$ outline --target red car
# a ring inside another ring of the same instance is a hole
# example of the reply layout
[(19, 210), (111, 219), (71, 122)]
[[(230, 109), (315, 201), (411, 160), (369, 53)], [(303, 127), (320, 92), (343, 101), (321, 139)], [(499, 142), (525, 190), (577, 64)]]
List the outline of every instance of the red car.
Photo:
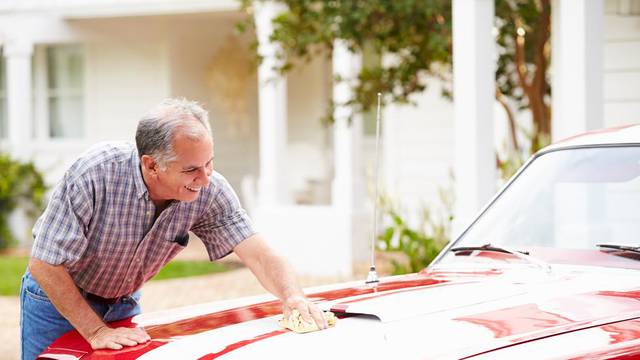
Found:
[(312, 289), (307, 294), (324, 309), (334, 311), (339, 319), (335, 327), (319, 332), (298, 334), (279, 328), (280, 304), (267, 296), (194, 306), (158, 313), (143, 314), (119, 324), (143, 326), (153, 339), (148, 343), (119, 350), (93, 350), (76, 332), (67, 333), (56, 341), (40, 356), (44, 359), (257, 359), (261, 358), (314, 359), (357, 357), (363, 359), (564, 359), (573, 358), (640, 359), (640, 125), (592, 132), (563, 141), (538, 152), (489, 204), (461, 236), (450, 244), (429, 267), (417, 274), (385, 278), (376, 286), (365, 285), (364, 281)]

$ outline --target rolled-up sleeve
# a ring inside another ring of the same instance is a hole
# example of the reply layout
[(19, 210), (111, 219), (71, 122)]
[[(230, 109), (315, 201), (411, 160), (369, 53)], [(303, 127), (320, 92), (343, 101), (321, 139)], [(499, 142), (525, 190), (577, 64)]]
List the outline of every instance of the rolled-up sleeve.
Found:
[(72, 263), (80, 259), (87, 247), (88, 243), (86, 236), (87, 229), (92, 217), (93, 203), (87, 193), (86, 184), (81, 182), (69, 181), (66, 176), (56, 187), (43, 214), (38, 220), (33, 231), (34, 243), (31, 256), (53, 265)]
[(238, 198), (232, 188), (226, 180), (220, 176), (218, 184), (218, 188), (214, 195), (210, 204), (199, 221), (194, 226), (191, 230), (203, 241), (211, 260), (215, 260), (223, 257), (227, 255), (241, 242), (255, 233), (253, 225), (246, 211), (242, 208)]

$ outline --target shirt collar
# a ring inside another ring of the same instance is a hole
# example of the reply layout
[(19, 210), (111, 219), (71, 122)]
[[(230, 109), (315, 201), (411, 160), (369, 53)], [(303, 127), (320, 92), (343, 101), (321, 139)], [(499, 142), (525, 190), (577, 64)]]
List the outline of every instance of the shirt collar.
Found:
[(148, 190), (142, 176), (142, 173), (140, 161), (137, 150), (134, 146), (131, 157), (131, 161), (133, 172), (133, 178), (136, 189), (136, 193), (138, 198), (142, 198), (143, 196), (148, 199)]

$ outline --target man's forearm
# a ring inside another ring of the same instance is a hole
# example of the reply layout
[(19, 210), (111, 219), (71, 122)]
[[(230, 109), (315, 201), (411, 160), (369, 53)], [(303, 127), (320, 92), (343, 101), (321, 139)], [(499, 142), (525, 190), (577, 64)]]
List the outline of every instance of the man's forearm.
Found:
[(240, 243), (234, 250), (240, 258), (251, 270), (265, 288), (280, 299), (283, 303), (283, 313), (285, 317), (289, 316), (293, 310), (297, 310), (306, 322), (315, 322), (319, 329), (324, 329), (328, 327), (326, 320), (322, 313), (318, 307), (305, 298), (304, 294), (296, 279), (293, 269), (285, 259), (278, 255), (271, 249), (260, 235), (256, 234)]
[(282, 300), (295, 296), (303, 296), (303, 293), (298, 283), (291, 265), (283, 258), (275, 253), (266, 243), (260, 234), (256, 234), (242, 242), (234, 251), (249, 268), (259, 281), (264, 288)]
[(279, 256), (276, 255), (272, 256), (266, 257), (259, 263), (259, 268), (253, 271), (256, 276), (264, 287), (269, 291), (282, 300), (295, 296), (304, 296), (301, 288), (299, 285), (293, 269), (285, 259)]
[(37, 259), (32, 258), (29, 263), (29, 269), (32, 275), (47, 295), (60, 314), (66, 318), (71, 324), (85, 339), (89, 339), (98, 332), (99, 328), (107, 326), (93, 310), (82, 296), (66, 269), (61, 265), (55, 266)]

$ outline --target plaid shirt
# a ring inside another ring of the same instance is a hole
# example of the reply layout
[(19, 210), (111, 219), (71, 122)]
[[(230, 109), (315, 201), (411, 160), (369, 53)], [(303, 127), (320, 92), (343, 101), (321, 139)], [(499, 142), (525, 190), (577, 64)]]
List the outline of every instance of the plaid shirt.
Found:
[(185, 247), (186, 237), (190, 230), (203, 241), (211, 260), (223, 257), (232, 251), (236, 245), (254, 233), (251, 222), (230, 185), (220, 174), (214, 172), (207, 187), (202, 189), (197, 199), (191, 203), (172, 201), (154, 222), (155, 207), (150, 198), (141, 174), (139, 159), (135, 145), (127, 143), (103, 143), (95, 146), (82, 155), (67, 171), (64, 177), (56, 187), (46, 209), (33, 228), (34, 243), (31, 256), (53, 265), (63, 264), (79, 288), (105, 298), (114, 298), (130, 294), (139, 288)]

